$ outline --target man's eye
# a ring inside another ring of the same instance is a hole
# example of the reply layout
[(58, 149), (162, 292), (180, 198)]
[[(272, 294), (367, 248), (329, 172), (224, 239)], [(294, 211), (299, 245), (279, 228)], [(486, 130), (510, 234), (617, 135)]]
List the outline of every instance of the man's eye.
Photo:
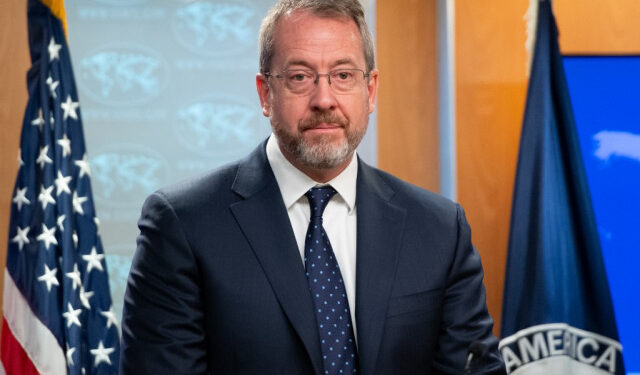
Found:
[(334, 76), (339, 80), (348, 80), (352, 79), (353, 75), (351, 72), (347, 71), (338, 71), (340, 72), (336, 72)]
[(303, 82), (306, 80), (310, 79), (310, 75), (303, 72), (300, 72), (296, 73), (291, 73), (289, 76), (289, 80), (295, 82)]

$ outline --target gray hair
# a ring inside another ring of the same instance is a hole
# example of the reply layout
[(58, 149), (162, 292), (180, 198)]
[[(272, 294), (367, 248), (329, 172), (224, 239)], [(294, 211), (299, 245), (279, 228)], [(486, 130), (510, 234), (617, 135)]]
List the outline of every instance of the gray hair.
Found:
[(272, 7), (265, 18), (262, 23), (259, 40), (260, 49), (259, 58), (259, 67), (261, 73), (269, 72), (272, 59), (274, 55), (274, 36), (275, 26), (280, 18), (287, 13), (297, 10), (306, 10), (317, 16), (331, 18), (349, 18), (354, 21), (360, 33), (363, 44), (363, 48), (367, 71), (372, 71), (375, 67), (375, 60), (373, 43), (372, 38), (366, 23), (363, 8), (358, 0), (280, 0), (277, 4)]

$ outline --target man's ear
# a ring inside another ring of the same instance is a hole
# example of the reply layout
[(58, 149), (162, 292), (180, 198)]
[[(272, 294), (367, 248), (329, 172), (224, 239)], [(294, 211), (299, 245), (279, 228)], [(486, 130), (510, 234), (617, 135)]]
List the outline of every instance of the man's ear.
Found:
[(375, 106), (377, 94), (378, 86), (378, 75), (379, 73), (377, 69), (370, 70), (367, 86), (368, 92), (368, 97), (369, 113), (371, 113), (375, 110)]
[(268, 80), (267, 76), (261, 73), (256, 73), (256, 86), (259, 97), (263, 115), (266, 117), (270, 116), (271, 103), (270, 102), (270, 89)]

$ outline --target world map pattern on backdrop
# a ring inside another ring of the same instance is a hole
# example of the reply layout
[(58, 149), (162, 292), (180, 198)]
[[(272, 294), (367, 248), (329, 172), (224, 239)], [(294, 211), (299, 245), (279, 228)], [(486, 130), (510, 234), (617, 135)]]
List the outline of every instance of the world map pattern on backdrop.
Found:
[[(269, 121), (262, 116), (255, 87), (255, 75), (258, 70), (258, 33), (262, 18), (275, 1), (268, 0), (66, 0), (71, 52), (81, 101), (90, 163), (93, 170), (95, 202), (102, 222), (101, 229), (109, 270), (115, 310), (120, 317), (125, 286), (138, 232), (136, 224), (144, 199), (155, 190), (243, 157), (270, 133)], [(364, 159), (375, 165), (375, 115), (369, 125), (370, 130), (358, 152)], [(375, 26), (375, 0), (363, 1), (369, 25)]]

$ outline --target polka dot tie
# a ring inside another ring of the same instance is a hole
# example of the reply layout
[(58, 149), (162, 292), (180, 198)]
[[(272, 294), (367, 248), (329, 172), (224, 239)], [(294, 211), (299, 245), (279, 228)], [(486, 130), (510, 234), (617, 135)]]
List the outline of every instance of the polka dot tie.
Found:
[(325, 374), (352, 374), (357, 373), (357, 356), (354, 336), (351, 321), (351, 317), (343, 279), (328, 237), (322, 225), (322, 218), (323, 212), (329, 201), (336, 192), (331, 186), (326, 186), (311, 189), (305, 194), (310, 203), (311, 217), (305, 242), (305, 262), (306, 274), (314, 305), (320, 340)]

